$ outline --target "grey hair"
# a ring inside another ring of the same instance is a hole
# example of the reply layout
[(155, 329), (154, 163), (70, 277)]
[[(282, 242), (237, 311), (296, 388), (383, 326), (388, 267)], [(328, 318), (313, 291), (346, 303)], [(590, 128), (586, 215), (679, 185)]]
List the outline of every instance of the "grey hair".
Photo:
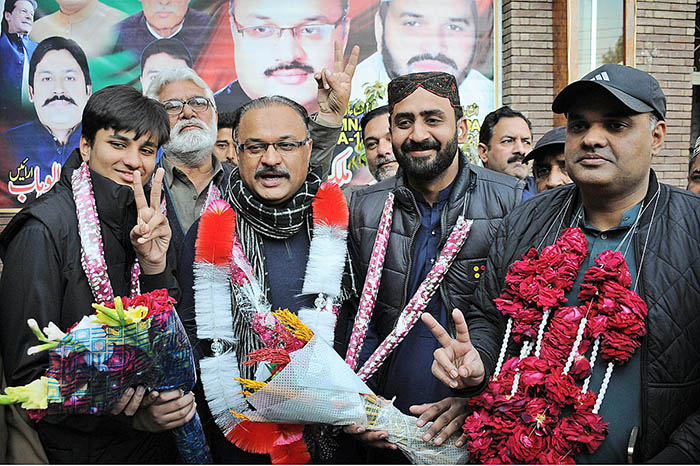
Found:
[(310, 138), (309, 121), (308, 113), (304, 107), (296, 102), (286, 97), (275, 95), (272, 96), (266, 96), (255, 99), (245, 104), (238, 109), (234, 118), (233, 133), (233, 137), (234, 141), (238, 141), (238, 130), (242, 116), (250, 110), (257, 109), (268, 108), (281, 105), (286, 106), (292, 109), (302, 118), (306, 133), (306, 138)]
[(186, 81), (192, 82), (203, 90), (206, 98), (210, 101), (210, 105), (216, 110), (216, 105), (213, 92), (203, 79), (191, 68), (184, 67), (182, 68), (166, 69), (159, 73), (152, 81), (147, 90), (146, 95), (151, 98), (158, 100), (160, 91), (167, 85), (175, 82)]

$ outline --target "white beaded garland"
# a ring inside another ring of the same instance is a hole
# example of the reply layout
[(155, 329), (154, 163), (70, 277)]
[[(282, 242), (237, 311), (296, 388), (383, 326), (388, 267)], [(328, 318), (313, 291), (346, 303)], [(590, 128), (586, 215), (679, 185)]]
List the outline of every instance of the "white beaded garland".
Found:
[(614, 362), (610, 361), (608, 364), (605, 375), (603, 379), (599, 393), (594, 407), (592, 411), (595, 415), (598, 413), (601, 406), (609, 384), (611, 376), (614, 366)]
[(546, 326), (551, 310), (547, 309), (543, 314), (542, 320), (539, 327), (536, 341), (536, 345), (534, 355), (535, 357), (539, 357), (541, 349), (542, 339), (543, 341), (544, 330)]
[(513, 321), (512, 318), (509, 318), (506, 327), (503, 342), (500, 350), (497, 364), (494, 373), (494, 378), (498, 376), (502, 367), (506, 354), (507, 346), (512, 328)]
[(562, 372), (565, 374), (570, 370), (579, 347), (582, 340), (583, 335), (587, 320), (587, 318), (583, 317), (579, 325), (575, 341), (574, 340), (573, 346), (566, 363), (564, 368)]
[(595, 339), (591, 352), (590, 359), (590, 366), (591, 374), (586, 379), (582, 387), (582, 393), (586, 393), (591, 380), (593, 368), (596, 361), (598, 351), (600, 343), (600, 337)]

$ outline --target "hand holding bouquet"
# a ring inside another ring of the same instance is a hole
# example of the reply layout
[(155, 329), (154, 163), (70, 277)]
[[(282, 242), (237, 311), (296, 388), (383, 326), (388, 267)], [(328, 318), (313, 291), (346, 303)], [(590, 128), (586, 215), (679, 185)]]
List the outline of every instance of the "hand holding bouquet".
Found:
[[(295, 423), (320, 423), (340, 426), (358, 423), (370, 429), (387, 431), (391, 442), (397, 444), (410, 460), (416, 464), (457, 463), (466, 462), (466, 450), (456, 448), (454, 439), (449, 439), (441, 446), (423, 442), (424, 429), (416, 426), (416, 418), (402, 413), (389, 402), (376, 396), (331, 347), (316, 336), (293, 314), (286, 310), (279, 310), (270, 315), (256, 315), (255, 326), (267, 347), (249, 354), (247, 363), (262, 362), (257, 374), (258, 380), (239, 379), (244, 388), (249, 409), (235, 415), (244, 420), (229, 433), (228, 438), (240, 448), (259, 453), (270, 453), (273, 461), (278, 457), (288, 460), (292, 455), (280, 451), (294, 449), (301, 455), (305, 449), (301, 427)], [(269, 423), (277, 424), (274, 428)]]
[[(196, 379), (192, 350), (189, 341), (166, 290), (157, 290), (130, 298), (115, 298), (113, 302), (93, 305), (97, 312), (82, 319), (65, 333), (51, 322), (42, 332), (34, 319), (27, 321), (30, 327), (42, 344), (31, 348), (29, 354), (49, 350), (49, 367), (45, 376), (23, 387), (7, 387), (5, 395), (0, 395), (0, 404), (19, 403), (36, 422), (48, 414), (108, 414), (129, 388), (138, 385), (159, 391), (178, 389), (189, 391), (194, 386)], [(199, 417), (196, 415), (184, 425), (172, 430), (184, 460), (189, 463), (211, 462)]]

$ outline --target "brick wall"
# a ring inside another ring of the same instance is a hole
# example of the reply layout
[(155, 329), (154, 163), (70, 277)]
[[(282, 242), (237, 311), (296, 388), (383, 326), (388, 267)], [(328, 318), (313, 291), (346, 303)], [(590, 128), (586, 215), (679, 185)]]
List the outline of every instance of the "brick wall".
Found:
[(503, 66), (502, 99), (503, 105), (507, 105), (526, 114), (533, 124), (533, 139), (537, 140), (547, 131), (553, 127), (553, 115), (550, 107), (553, 100), (554, 78), (552, 0), (533, 0), (529, 1), (503, 0), (502, 23), (503, 37), (502, 44)]
[(636, 55), (637, 67), (650, 73), (657, 78), (667, 97), (667, 118), (668, 130), (664, 149), (653, 165), (661, 180), (685, 188), (689, 150), (694, 142), (691, 138), (692, 86), (694, 35), (696, 2), (692, 0), (637, 0)]

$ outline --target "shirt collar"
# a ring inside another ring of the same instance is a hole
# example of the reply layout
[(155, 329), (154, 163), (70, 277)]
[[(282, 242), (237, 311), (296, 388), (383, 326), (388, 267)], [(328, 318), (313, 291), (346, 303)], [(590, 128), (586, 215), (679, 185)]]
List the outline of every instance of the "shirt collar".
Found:
[[(642, 202), (640, 202), (624, 212), (621, 218), (619, 225), (608, 230), (608, 231), (612, 231), (628, 229), (634, 225), (638, 217), (642, 206)], [(581, 223), (584, 229), (595, 231), (602, 231), (587, 221), (585, 212), (585, 208), (581, 208)]]
[(151, 35), (157, 39), (160, 39), (171, 38), (178, 34), (182, 29), (184, 24), (184, 22), (186, 15), (185, 16), (175, 32), (169, 36), (168, 35), (167, 37), (159, 35), (154, 29), (153, 30), (146, 19), (146, 26)]
[(93, 14), (99, 4), (96, 0), (92, 0), (90, 3), (79, 11), (72, 15), (68, 15), (64, 13), (60, 10), (56, 13), (56, 18), (63, 26), (67, 26), (71, 24), (77, 23), (89, 18)]
[[(180, 173), (185, 173), (178, 168), (171, 162), (168, 159), (164, 154), (161, 158), (161, 164), (165, 171), (165, 176), (166, 182), (168, 187), (171, 188), (174, 181), (174, 174), (176, 169)], [(216, 185), (218, 182), (223, 175), (223, 166), (220, 160), (216, 156), (212, 154), (211, 158), (213, 166), (213, 174), (212, 179)]]

